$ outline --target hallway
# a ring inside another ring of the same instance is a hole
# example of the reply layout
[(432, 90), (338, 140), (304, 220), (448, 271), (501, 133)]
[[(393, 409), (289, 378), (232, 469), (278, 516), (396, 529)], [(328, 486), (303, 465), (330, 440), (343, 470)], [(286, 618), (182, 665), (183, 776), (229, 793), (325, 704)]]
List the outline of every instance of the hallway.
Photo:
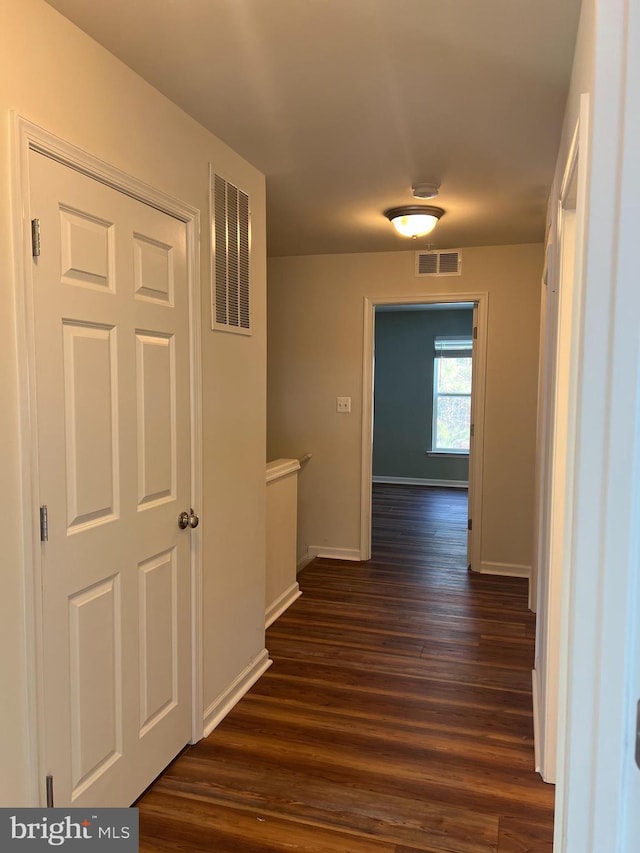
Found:
[(466, 567), (466, 491), (374, 485), (373, 559), (365, 564), (316, 559), (298, 576), (304, 594), (268, 631), (266, 645), (275, 663), (209, 738), (186, 750), (140, 800), (141, 851), (209, 851), (213, 853), (281, 853), (290, 849), (307, 853), (524, 853), (551, 852), (554, 791), (533, 772), (531, 693), (535, 619), (528, 610), (525, 580), (468, 574)]

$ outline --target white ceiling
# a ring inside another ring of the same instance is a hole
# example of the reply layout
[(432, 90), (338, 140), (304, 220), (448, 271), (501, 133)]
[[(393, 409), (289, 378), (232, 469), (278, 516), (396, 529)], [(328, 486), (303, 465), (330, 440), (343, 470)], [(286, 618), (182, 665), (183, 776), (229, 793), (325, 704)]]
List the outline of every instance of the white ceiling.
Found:
[[(267, 175), (269, 254), (273, 255), (402, 250), (408, 248), (443, 248), (542, 241), (546, 201), (555, 162), (577, 28), (580, 0), (107, 0), (47, 0), (55, 7)], [(382, 214), (386, 208), (413, 201), (409, 187), (419, 179), (442, 184), (437, 204), (447, 211), (432, 235), (412, 243), (397, 235)]]

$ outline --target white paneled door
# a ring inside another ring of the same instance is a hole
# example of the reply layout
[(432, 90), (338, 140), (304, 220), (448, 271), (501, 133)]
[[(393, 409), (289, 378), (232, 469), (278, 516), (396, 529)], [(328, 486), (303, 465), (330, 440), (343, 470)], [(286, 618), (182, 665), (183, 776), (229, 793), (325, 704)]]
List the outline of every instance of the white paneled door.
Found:
[(191, 685), (190, 606), (190, 525), (179, 528), (178, 514), (190, 511), (190, 408), (189, 321), (185, 224), (39, 153), (30, 152), (31, 215), (40, 221), (40, 254), (33, 259), (39, 501), (47, 507), (48, 539), (42, 542), (42, 721), (44, 773), (53, 776), (55, 805), (129, 805), (190, 739)]

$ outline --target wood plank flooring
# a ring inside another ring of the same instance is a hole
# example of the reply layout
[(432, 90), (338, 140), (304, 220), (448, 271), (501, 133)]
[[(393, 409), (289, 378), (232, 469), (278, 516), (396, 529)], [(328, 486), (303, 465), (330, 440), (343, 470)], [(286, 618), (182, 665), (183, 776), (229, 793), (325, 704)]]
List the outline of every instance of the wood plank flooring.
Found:
[(466, 568), (466, 492), (457, 490), (375, 485), (373, 560), (363, 564), (317, 559), (299, 575), (303, 595), (267, 632), (267, 647), (275, 663), (209, 738), (186, 750), (140, 800), (141, 851), (209, 851), (213, 853), (490, 853), (548, 853), (552, 850), (553, 790), (533, 772), (531, 692), (535, 619), (527, 609), (526, 581), (469, 574)]

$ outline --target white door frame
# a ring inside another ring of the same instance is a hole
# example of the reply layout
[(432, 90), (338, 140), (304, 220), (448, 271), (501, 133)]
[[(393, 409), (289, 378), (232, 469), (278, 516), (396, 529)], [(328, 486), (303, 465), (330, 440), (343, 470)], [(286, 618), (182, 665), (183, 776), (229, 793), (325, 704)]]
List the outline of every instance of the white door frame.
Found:
[(564, 736), (559, 709), (563, 701), (563, 685), (559, 679), (562, 633), (568, 617), (567, 605), (571, 595), (570, 578), (576, 446), (578, 425), (576, 420), (583, 292), (582, 262), (584, 241), (588, 112), (588, 95), (583, 95), (580, 114), (569, 150), (561, 184), (555, 203), (554, 231), (550, 238), (547, 278), (548, 298), (551, 308), (546, 317), (546, 338), (542, 353), (545, 381), (540, 402), (543, 421), (537, 468), (539, 483), (537, 514), (537, 544), (535, 569), (537, 592), (538, 629), (536, 639), (536, 659), (533, 677), (536, 768), (547, 782), (556, 783), (558, 757), (562, 755)]
[[(16, 302), (21, 451), (20, 458), (22, 493), (21, 505), (24, 555), (26, 673), (29, 745), (29, 786), (32, 806), (44, 805), (45, 799), (42, 759), (43, 729), (43, 655), (41, 581), (42, 566), (40, 549), (38, 451), (35, 425), (36, 418), (35, 348), (33, 283), (30, 265), (24, 262), (31, 255), (29, 151), (37, 151), (95, 180), (178, 219), (186, 225), (190, 340), (191, 492), (192, 506), (202, 508), (202, 482), (201, 379), (199, 242), (200, 226), (200, 211), (123, 172), (14, 113), (12, 117), (12, 204)], [(202, 576), (201, 535), (191, 535), (191, 640), (192, 686), (191, 743), (203, 736), (203, 667), (201, 602)]]
[(454, 293), (405, 296), (387, 296), (365, 297), (364, 302), (362, 427), (361, 452), (361, 491), (360, 560), (369, 560), (371, 555), (372, 520), (371, 516), (372, 484), (373, 416), (373, 389), (375, 310), (376, 306), (389, 305), (421, 305), (468, 302), (477, 304), (477, 348), (473, 374), (472, 416), (475, 427), (473, 451), (470, 458), (469, 480), (473, 483), (472, 497), (473, 505), (469, 507), (469, 514), (473, 521), (473, 529), (471, 564), (475, 571), (480, 571), (481, 563), (483, 448), (486, 361), (489, 295), (485, 292), (464, 293)]

